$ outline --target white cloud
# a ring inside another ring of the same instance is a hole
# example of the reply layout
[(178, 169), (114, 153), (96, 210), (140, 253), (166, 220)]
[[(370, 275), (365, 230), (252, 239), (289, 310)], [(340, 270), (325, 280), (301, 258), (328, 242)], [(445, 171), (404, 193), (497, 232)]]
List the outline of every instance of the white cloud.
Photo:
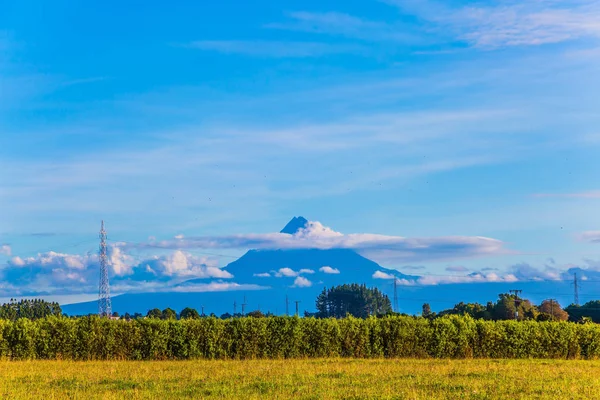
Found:
[(1, 246), (0, 244), (0, 255), (12, 256), (12, 251), (10, 246), (6, 244), (2, 244)]
[(562, 280), (566, 271), (562, 270), (551, 265), (546, 265), (542, 268), (535, 267), (527, 263), (519, 263), (508, 268), (508, 270), (512, 276), (515, 276), (519, 280), (533, 280), (537, 281), (554, 280)]
[(293, 287), (310, 287), (312, 286), (312, 282), (306, 278), (301, 276), (298, 276), (294, 281)]
[(19, 267), (37, 267), (50, 269), (59, 268), (65, 268), (71, 270), (85, 270), (90, 265), (97, 262), (97, 255), (76, 255), (61, 253), (51, 251), (46, 253), (41, 253), (34, 257), (29, 257), (23, 258), (16, 256), (8, 263), (8, 266)]
[(154, 271), (160, 275), (169, 277), (190, 278), (231, 278), (234, 276), (225, 270), (218, 268), (215, 261), (202, 257), (197, 257), (179, 250), (178, 250), (166, 256), (155, 256), (147, 260), (142, 261), (140, 265), (148, 266)]
[(390, 280), (395, 278), (395, 276), (391, 274), (386, 273), (381, 271), (377, 271), (371, 276), (375, 279), (388, 279)]
[(324, 266), (320, 268), (319, 271), (324, 273), (327, 274), (340, 274), (340, 273), (339, 269), (333, 268), (329, 266)]
[(10, 262), (11, 265), (17, 267), (24, 266), (25, 264), (25, 260), (18, 256), (16, 256), (12, 258)]
[(298, 276), (298, 272), (297, 272), (290, 268), (286, 267), (282, 268), (279, 269), (279, 270), (275, 272), (275, 276), (278, 277), (294, 277)]
[(277, 271), (272, 271), (275, 277), (296, 277), (303, 274), (314, 274), (315, 272), (314, 270), (308, 269), (301, 269), (298, 271), (296, 271), (290, 268), (286, 267), (282, 268), (281, 268)]
[(270, 273), (256, 273), (252, 275), (255, 277), (271, 277)]
[[(172, 241), (165, 241), (148, 244), (125, 244), (125, 248), (198, 248), (242, 248), (265, 249), (352, 249), (364, 256), (379, 261), (393, 262), (453, 259), (502, 254), (506, 253), (502, 242), (491, 238), (481, 237), (454, 236), (431, 238), (411, 238), (373, 234), (342, 234), (322, 225), (318, 222), (310, 221), (305, 228), (292, 235), (279, 233), (261, 234), (247, 234), (227, 236), (203, 237), (189, 237), (184, 240)], [(278, 273), (286, 276), (293, 276), (291, 270), (287, 269)]]
[(298, 273), (298, 274), (302, 275), (300, 274), (314, 274), (315, 272), (314, 270), (308, 269), (300, 269)]
[(392, 274), (386, 273), (382, 271), (376, 271), (372, 276), (374, 279), (393, 280), (395, 279), (397, 284), (399, 285), (406, 286), (413, 286), (417, 284), (417, 281), (413, 280), (409, 280), (404, 278), (401, 279)]
[(174, 237), (174, 238), (179, 240), (184, 238), (185, 236), (183, 234), (179, 234)]
[(126, 254), (118, 247), (110, 247), (109, 254), (109, 264), (112, 268), (115, 275), (123, 276), (124, 275), (129, 275), (133, 273), (133, 257)]
[[(99, 262), (97, 254), (82, 255), (59, 253), (51, 251), (30, 257), (13, 256), (0, 271), (0, 281), (5, 281), (16, 287), (15, 293), (70, 294), (96, 292), (97, 288)], [(169, 287), (183, 280), (216, 278), (229, 279), (233, 277), (229, 272), (218, 267), (215, 261), (195, 256), (178, 250), (166, 255), (154, 256), (139, 260), (123, 252), (121, 247), (109, 247), (108, 256), (111, 287), (132, 288), (142, 289), (153, 286), (153, 282), (164, 287)]]

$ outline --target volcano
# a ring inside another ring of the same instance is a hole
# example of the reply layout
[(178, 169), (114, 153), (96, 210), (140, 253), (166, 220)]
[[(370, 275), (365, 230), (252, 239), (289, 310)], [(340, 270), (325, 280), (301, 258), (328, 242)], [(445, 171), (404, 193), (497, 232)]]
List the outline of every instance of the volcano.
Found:
[[(313, 248), (289, 249), (248, 250), (243, 256), (222, 268), (234, 276), (232, 281), (244, 287), (251, 287), (259, 290), (211, 292), (186, 292), (186, 286), (208, 283), (207, 279), (194, 279), (186, 281), (174, 288), (172, 292), (124, 294), (113, 299), (113, 309), (119, 312), (140, 312), (145, 314), (148, 309), (171, 307), (178, 311), (184, 307), (194, 307), (199, 309), (200, 304), (204, 305), (206, 310), (218, 315), (232, 311), (232, 303), (241, 304), (246, 296), (250, 299), (247, 311), (259, 308), (283, 314), (284, 310), (282, 303), (287, 295), (296, 300), (302, 301), (304, 310), (313, 311), (315, 298), (323, 288), (346, 283), (363, 283), (369, 286), (376, 286), (391, 295), (393, 280), (374, 279), (373, 275), (378, 271), (404, 279), (411, 280), (419, 277), (406, 275), (394, 270), (388, 269), (350, 249), (334, 248), (329, 249)], [(310, 223), (306, 218), (299, 216), (291, 219), (279, 233), (288, 235), (304, 234)], [(65, 313), (72, 314), (93, 313), (97, 310), (96, 301), (65, 306)]]

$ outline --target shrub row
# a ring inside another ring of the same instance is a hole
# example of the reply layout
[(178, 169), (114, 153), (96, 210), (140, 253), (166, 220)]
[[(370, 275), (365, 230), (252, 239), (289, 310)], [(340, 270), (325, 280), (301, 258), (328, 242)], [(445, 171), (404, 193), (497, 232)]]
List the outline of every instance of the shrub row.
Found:
[(195, 358), (224, 359), (333, 357), (476, 358), (572, 358), (593, 359), (600, 358), (600, 325), (563, 322), (507, 321), (493, 321), (475, 320), (469, 317), (450, 316), (432, 320), (417, 317), (391, 316), (382, 318), (357, 319), (350, 317), (342, 319), (324, 319), (284, 317), (220, 319), (206, 318), (195, 320), (157, 320), (153, 319), (113, 320), (90, 317), (72, 319), (61, 317), (49, 317), (34, 321), (22, 319), (13, 322), (0, 319), (0, 359), (138, 360), (191, 359)]

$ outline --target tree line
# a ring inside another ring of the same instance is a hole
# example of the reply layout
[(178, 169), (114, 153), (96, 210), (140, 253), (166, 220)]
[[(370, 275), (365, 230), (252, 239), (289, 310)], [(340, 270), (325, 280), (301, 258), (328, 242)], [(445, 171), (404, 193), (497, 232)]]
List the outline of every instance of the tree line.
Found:
[(527, 299), (523, 299), (514, 294), (504, 294), (499, 294), (498, 299), (495, 303), (490, 301), (485, 305), (477, 303), (467, 303), (461, 302), (457, 304), (451, 309), (447, 309), (437, 313), (432, 312), (428, 303), (424, 304), (422, 310), (422, 317), (434, 318), (446, 315), (469, 315), (474, 318), (478, 319), (493, 320), (536, 320), (540, 321), (555, 320), (565, 321), (569, 319), (569, 314), (563, 310), (559, 303), (554, 300), (544, 300), (538, 307)]
[[(434, 319), (450, 315), (459, 315), (486, 320), (517, 320), (591, 322), (600, 323), (600, 300), (590, 301), (582, 305), (572, 304), (564, 308), (555, 300), (547, 299), (536, 305), (529, 300), (516, 295), (517, 294), (499, 294), (497, 301), (485, 304), (460, 302), (450, 309), (433, 313), (428, 303), (423, 304), (421, 316), (428, 319)], [(394, 315), (389, 297), (377, 288), (369, 288), (365, 285), (353, 284), (346, 284), (324, 289), (315, 300), (316, 312), (304, 312), (304, 317), (327, 318), (343, 318), (349, 315), (358, 318), (365, 318), (372, 316)], [(60, 306), (57, 302), (49, 302), (39, 299), (23, 300), (17, 301), (11, 298), (11, 302), (0, 305), (0, 319), (13, 321), (23, 318), (34, 320), (52, 316), (63, 316)], [(271, 312), (264, 313), (259, 310), (254, 310), (244, 314), (238, 313), (233, 314), (225, 313), (219, 316), (214, 314), (202, 315), (194, 308), (186, 307), (178, 313), (172, 308), (161, 309), (156, 308), (149, 310), (146, 314), (136, 313), (132, 314), (126, 313), (120, 316), (117, 312), (113, 313), (113, 319), (118, 318), (128, 320), (145, 318), (162, 320), (197, 319), (208, 317), (224, 319), (247, 317), (263, 318), (273, 316)]]

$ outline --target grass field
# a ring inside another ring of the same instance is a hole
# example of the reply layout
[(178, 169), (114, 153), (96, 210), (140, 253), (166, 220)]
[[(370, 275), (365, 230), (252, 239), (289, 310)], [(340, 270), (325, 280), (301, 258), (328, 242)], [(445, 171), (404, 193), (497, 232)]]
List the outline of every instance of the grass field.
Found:
[(600, 399), (600, 361), (512, 360), (388, 360), (319, 359), (313, 360), (206, 361), (98, 362), (44, 361), (0, 362), (0, 399), (26, 399), (33, 398), (56, 399), (95, 399), (138, 398), (143, 399), (212, 398), (261, 399), (267, 398), (288, 399), (447, 399), (521, 399), (525, 398), (570, 399)]

